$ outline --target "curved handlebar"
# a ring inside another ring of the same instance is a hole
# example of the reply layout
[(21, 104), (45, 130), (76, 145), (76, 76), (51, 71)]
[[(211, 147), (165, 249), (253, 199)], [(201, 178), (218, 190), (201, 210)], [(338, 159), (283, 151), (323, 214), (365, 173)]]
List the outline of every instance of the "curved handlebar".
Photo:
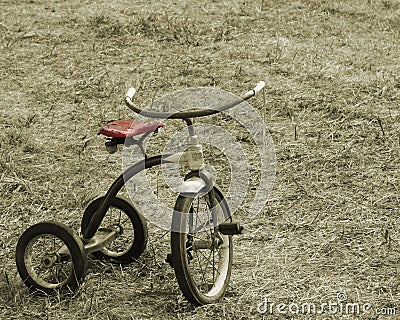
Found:
[(244, 94), (242, 98), (239, 98), (227, 104), (215, 109), (205, 109), (203, 110), (199, 109), (190, 111), (166, 112), (162, 112), (146, 111), (139, 108), (134, 105), (132, 101), (133, 97), (136, 93), (136, 89), (132, 87), (127, 92), (125, 98), (125, 102), (128, 107), (136, 113), (140, 114), (146, 117), (154, 118), (173, 119), (186, 119), (190, 118), (207, 116), (215, 114), (224, 111), (233, 107), (241, 103), (245, 100), (247, 100), (259, 93), (265, 85), (265, 81), (259, 81), (255, 87)]
[(255, 87), (251, 90), (246, 93), (245, 94), (243, 99), (246, 100), (258, 94), (265, 86), (265, 82), (263, 81), (259, 81)]
[(128, 99), (132, 100), (134, 95), (135, 95), (136, 91), (136, 89), (132, 87), (130, 88), (129, 88), (126, 94), (126, 98), (130, 98)]

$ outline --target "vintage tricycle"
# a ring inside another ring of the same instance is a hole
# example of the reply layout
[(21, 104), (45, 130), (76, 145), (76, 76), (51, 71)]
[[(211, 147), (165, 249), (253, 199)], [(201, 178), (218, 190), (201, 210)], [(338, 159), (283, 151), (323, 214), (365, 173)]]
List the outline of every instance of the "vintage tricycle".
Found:
[(171, 222), (171, 251), (166, 260), (173, 268), (180, 288), (187, 300), (193, 304), (200, 305), (216, 302), (224, 296), (231, 274), (233, 250), (232, 243), (232, 235), (241, 234), (242, 228), (238, 222), (234, 222), (227, 202), (219, 188), (215, 184), (212, 174), (205, 167), (202, 147), (195, 133), (192, 118), (212, 115), (234, 107), (257, 94), (266, 85), (262, 81), (240, 98), (214, 109), (199, 109), (177, 112), (159, 112), (142, 110), (134, 105), (132, 100), (136, 91), (133, 87), (128, 90), (125, 100), (127, 106), (136, 113), (145, 117), (161, 119), (182, 119), (187, 123), (189, 147), (183, 152), (150, 156), (146, 155), (143, 143), (150, 134), (165, 125), (160, 121), (143, 123), (136, 120), (118, 120), (107, 123), (100, 129), (100, 133), (107, 136), (106, 146), (109, 151), (114, 152), (119, 144), (138, 145), (145, 158), (127, 168), (113, 183), (105, 195), (91, 202), (86, 209), (81, 220), (80, 236), (69, 227), (59, 222), (49, 221), (38, 223), (26, 229), (20, 237), (16, 249), (16, 262), (18, 271), (24, 283), (32, 290), (37, 292), (48, 293), (58, 290), (75, 290), (84, 278), (87, 271), (87, 254), (121, 263), (133, 262), (144, 252), (147, 240), (147, 223), (135, 205), (117, 194), (126, 182), (143, 170), (167, 163), (184, 163), (190, 170), (184, 181), (179, 187)]

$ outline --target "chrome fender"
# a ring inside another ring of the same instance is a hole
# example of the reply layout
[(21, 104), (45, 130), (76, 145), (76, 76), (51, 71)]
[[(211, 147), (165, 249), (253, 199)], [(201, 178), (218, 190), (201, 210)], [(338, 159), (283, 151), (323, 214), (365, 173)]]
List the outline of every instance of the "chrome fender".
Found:
[(182, 195), (205, 194), (209, 191), (206, 184), (204, 180), (199, 177), (192, 177), (187, 180), (181, 183), (174, 191)]

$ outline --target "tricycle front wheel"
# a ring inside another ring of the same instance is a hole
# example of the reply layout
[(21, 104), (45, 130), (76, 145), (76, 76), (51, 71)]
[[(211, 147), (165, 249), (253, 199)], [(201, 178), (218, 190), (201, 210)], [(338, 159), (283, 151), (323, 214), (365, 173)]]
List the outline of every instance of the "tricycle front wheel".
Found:
[(214, 188), (214, 193), (218, 204), (212, 213), (208, 194), (200, 195), (194, 198), (180, 195), (176, 201), (173, 219), (173, 225), (178, 229), (171, 232), (172, 263), (180, 289), (188, 301), (197, 305), (203, 305), (216, 302), (223, 297), (227, 288), (231, 274), (233, 251), (232, 236), (222, 234), (218, 229), (217, 222), (231, 221), (229, 206), (218, 189)]

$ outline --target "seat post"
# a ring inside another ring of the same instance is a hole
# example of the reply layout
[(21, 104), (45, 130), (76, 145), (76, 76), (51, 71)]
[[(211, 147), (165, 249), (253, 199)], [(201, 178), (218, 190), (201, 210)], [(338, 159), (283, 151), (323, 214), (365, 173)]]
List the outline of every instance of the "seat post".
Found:
[(185, 121), (188, 128), (189, 134), (189, 136), (194, 136), (195, 134), (193, 126), (193, 121), (189, 118), (184, 118), (183, 120)]
[[(145, 159), (147, 159), (148, 156), (147, 155), (144, 146), (144, 142), (147, 137), (151, 134), (153, 133), (153, 131), (152, 131), (144, 133), (137, 141), (135, 138), (136, 143), (139, 147)], [(157, 132), (157, 128), (156, 130), (154, 132)]]
[(142, 139), (138, 140), (136, 144), (138, 145), (145, 159), (149, 158), (148, 157), (146, 153), (145, 149), (143, 145), (143, 141), (139, 141)]

